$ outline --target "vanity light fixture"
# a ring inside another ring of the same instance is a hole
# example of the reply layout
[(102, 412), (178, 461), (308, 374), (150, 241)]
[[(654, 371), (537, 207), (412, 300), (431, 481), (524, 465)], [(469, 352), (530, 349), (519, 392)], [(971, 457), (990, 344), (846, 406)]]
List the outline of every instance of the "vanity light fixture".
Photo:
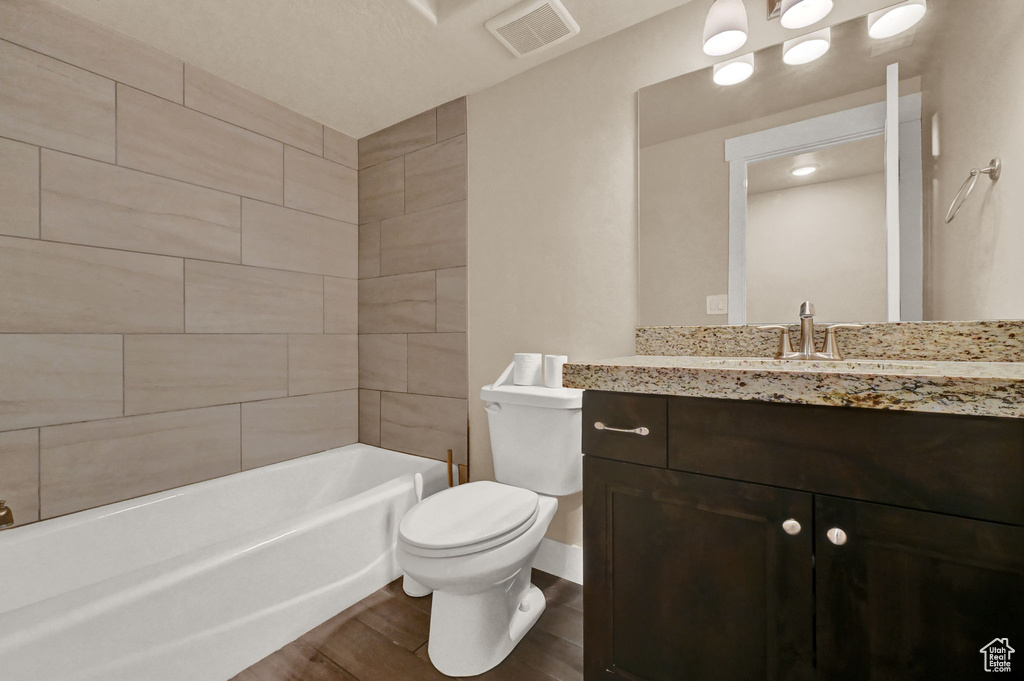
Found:
[(831, 28), (825, 28), (818, 31), (793, 39), (785, 41), (783, 47), (783, 61), (790, 65), (800, 65), (809, 63), (823, 56), (830, 49), (831, 35)]
[(873, 12), (868, 15), (868, 32), (870, 37), (876, 39), (883, 39), (895, 36), (913, 27), (924, 17), (927, 9), (926, 0), (906, 0), (906, 1), (886, 9)]
[(703, 36), (703, 51), (709, 56), (722, 56), (737, 50), (746, 43), (748, 36), (748, 19), (743, 0), (714, 0), (706, 19)]
[(726, 86), (738, 84), (746, 80), (753, 74), (754, 68), (754, 53), (749, 53), (738, 57), (715, 65), (713, 69), (713, 79), (716, 84)]
[(809, 26), (825, 18), (831, 11), (833, 7), (833, 0), (782, 0), (780, 24), (784, 27), (790, 29), (797, 29)]
[(810, 175), (817, 171), (821, 167), (815, 164), (807, 165), (796, 167), (791, 172), (791, 174), (797, 177), (802, 177)]

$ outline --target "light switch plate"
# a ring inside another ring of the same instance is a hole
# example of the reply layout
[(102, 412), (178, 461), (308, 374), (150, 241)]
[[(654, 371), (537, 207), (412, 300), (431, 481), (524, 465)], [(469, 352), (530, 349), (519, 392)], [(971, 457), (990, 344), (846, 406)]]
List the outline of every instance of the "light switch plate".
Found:
[(707, 313), (709, 315), (721, 315), (728, 314), (728, 294), (721, 294), (719, 295), (710, 295), (706, 297)]

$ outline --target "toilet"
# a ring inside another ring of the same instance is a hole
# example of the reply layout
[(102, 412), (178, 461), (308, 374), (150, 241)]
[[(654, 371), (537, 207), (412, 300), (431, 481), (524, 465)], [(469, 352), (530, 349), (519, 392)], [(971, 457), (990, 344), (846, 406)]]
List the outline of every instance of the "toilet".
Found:
[(546, 609), (544, 595), (530, 581), (533, 562), (558, 504), (555, 498), (582, 490), (581, 418), (583, 390), (513, 385), (511, 364), (497, 381), (480, 389), (488, 416), (496, 482), (484, 481), (468, 483), (432, 495), (413, 506), (400, 523), (396, 557), (404, 573), (404, 590), (416, 598), (433, 593), (428, 651), (432, 664), (448, 676), (476, 676), (501, 663)]

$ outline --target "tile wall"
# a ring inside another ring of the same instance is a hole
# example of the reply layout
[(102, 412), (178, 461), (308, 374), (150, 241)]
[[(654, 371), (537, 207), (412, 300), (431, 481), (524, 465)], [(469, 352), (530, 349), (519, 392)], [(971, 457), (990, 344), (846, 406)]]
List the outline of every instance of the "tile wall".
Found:
[[(465, 134), (436, 132), (458, 126), (454, 113), (424, 116), (414, 140), (384, 134), (363, 140), (371, 161), (363, 171), (374, 192), (387, 191), (360, 208), (356, 140), (180, 61), (38, 0), (0, 1), (0, 366), (0, 492), (22, 524), (352, 443), (374, 404), (384, 416), (385, 445), (435, 454), (457, 430), (465, 458), (465, 324), (453, 301), (465, 288)], [(375, 360), (367, 365), (360, 395), (358, 346), (374, 348), (374, 359), (401, 356), (402, 375)], [(361, 260), (380, 264), (372, 279), (357, 283)], [(457, 356), (462, 360), (461, 380), (442, 370)], [(358, 296), (363, 296), (368, 321), (357, 327)], [(374, 259), (366, 251), (371, 232), (382, 244)], [(438, 229), (439, 242), (420, 243), (427, 229)], [(454, 157), (461, 157), (461, 181), (452, 181)], [(458, 236), (448, 234), (450, 220), (462, 220)]]
[(433, 109), (359, 140), (359, 419), (360, 441), (391, 449), (444, 460), (448, 448), (463, 469), (467, 462), (467, 424), (468, 372), (466, 324), (467, 204), (467, 171), (466, 98)]

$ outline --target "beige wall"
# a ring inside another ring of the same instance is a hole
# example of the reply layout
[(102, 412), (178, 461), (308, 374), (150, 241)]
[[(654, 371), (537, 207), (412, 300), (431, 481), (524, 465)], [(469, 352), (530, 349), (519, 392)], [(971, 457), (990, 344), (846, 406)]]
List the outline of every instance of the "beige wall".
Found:
[[(700, 49), (706, 4), (693, 2), (591, 44), (469, 98), (470, 173), (469, 240), (469, 384), (471, 393), (495, 378), (517, 351), (564, 353), (574, 360), (632, 354), (637, 317), (636, 216), (636, 92), (639, 88), (713, 63)], [(475, 396), (470, 400), (471, 466), (474, 480), (493, 476), (485, 412)], [(563, 500), (547, 536), (572, 544), (581, 544), (580, 495)], [(787, 34), (776, 22), (768, 26), (752, 6), (750, 50), (781, 42)], [(880, 0), (837, 3), (830, 20), (841, 22), (890, 3)]]
[(0, 489), (21, 524), (355, 442), (357, 434), (357, 181), (355, 140), (141, 44), (40, 2), (5, 2), (0, 29), (0, 342)]
[(885, 173), (868, 175), (753, 194), (748, 197), (747, 242), (747, 310), (749, 323), (790, 323), (802, 301), (812, 299), (821, 314), (815, 319), (825, 322), (885, 319), (886, 310), (886, 268)]
[(468, 465), (466, 308), (467, 168), (466, 99), (462, 98), (421, 114), (360, 140), (359, 253), (359, 387), (360, 441), (395, 450), (444, 460), (450, 448), (458, 465)]
[[(925, 318), (943, 320), (1024, 318), (1024, 269), (1021, 265), (1024, 237), (1021, 222), (1024, 211), (1024, 193), (1021, 189), (1024, 172), (1024, 125), (1020, 124), (1024, 103), (1024, 39), (1024, 5), (1017, 0), (990, 0), (981, 12), (970, 3), (951, 2), (951, 23), (957, 30), (949, 32), (941, 58), (931, 62), (934, 68), (923, 75), (925, 137), (924, 141), (926, 205), (926, 283)], [(976, 189), (953, 223), (944, 224), (945, 213), (970, 169), (985, 167), (993, 156), (1001, 156), (1005, 169), (1001, 179), (994, 184), (982, 176)], [(930, 157), (930, 120), (938, 111), (942, 154), (936, 160)]]

